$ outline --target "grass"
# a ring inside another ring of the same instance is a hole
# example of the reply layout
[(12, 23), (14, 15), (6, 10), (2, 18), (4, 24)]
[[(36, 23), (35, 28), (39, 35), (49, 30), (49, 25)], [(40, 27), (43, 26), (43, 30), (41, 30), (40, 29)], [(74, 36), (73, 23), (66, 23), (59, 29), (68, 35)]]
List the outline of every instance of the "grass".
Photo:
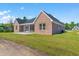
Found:
[(36, 49), (39, 51), (46, 53), (49, 55), (56, 56), (73, 56), (71, 55), (75, 56), (79, 55), (79, 34), (78, 33), (79, 31), (72, 31), (70, 32), (70, 31), (62, 34), (48, 35), (39, 35), (35, 34), (25, 35), (16, 34), (10, 33), (0, 33), (0, 38), (3, 38), (7, 40), (10, 40), (19, 44), (31, 47), (31, 48)]

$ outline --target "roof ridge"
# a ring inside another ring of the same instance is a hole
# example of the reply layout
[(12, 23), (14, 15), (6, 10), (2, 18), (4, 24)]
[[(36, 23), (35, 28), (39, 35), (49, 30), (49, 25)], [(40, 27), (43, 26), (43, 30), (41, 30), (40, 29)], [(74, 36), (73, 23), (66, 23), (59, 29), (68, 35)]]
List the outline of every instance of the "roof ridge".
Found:
[(52, 15), (49, 13), (48, 13), (43, 10), (42, 12), (43, 12), (49, 16), (52, 20), (55, 19), (53, 20), (62, 24), (65, 24), (63, 23), (56, 18)]

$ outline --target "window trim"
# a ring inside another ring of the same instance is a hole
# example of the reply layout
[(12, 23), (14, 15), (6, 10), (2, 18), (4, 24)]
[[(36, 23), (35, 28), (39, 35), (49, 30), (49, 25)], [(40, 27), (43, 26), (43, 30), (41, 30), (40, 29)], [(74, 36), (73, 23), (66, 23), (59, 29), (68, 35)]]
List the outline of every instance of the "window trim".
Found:
[(41, 31), (44, 31), (46, 28), (46, 24), (45, 23), (41, 23), (40, 25), (39, 23), (39, 27)]

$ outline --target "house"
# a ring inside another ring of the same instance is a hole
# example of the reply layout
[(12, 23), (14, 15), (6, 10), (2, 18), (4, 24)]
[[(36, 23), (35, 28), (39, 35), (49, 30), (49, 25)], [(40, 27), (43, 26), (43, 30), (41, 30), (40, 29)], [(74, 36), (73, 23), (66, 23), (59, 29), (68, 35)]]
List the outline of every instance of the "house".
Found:
[(79, 22), (77, 25), (72, 28), (72, 30), (79, 30)]
[(15, 22), (14, 23), (14, 32), (35, 32), (37, 34), (45, 34), (49, 35), (59, 33), (64, 32), (65, 28), (64, 30), (64, 24), (57, 19), (53, 16), (52, 15), (47, 13), (48, 12), (42, 11), (41, 11), (39, 15), (37, 17), (30, 19), (24, 19), (16, 18)]
[(71, 29), (73, 30), (79, 30), (79, 26), (74, 26), (75, 27)]

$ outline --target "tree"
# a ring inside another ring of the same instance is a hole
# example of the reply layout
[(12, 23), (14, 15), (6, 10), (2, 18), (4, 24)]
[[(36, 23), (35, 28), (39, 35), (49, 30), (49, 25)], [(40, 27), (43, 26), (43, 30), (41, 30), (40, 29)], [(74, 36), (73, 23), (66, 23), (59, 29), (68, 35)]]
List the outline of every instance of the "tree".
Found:
[(77, 25), (73, 22), (69, 23), (66, 23), (65, 25), (65, 29), (68, 30), (72, 30), (73, 27)]
[(70, 27), (68, 23), (65, 24), (65, 29), (68, 30), (70, 29)]
[(78, 26), (79, 26), (79, 23), (75, 24)]
[(13, 31), (13, 19), (10, 19), (9, 23), (11, 24), (8, 24), (8, 27), (12, 29), (10, 30)]
[(72, 29), (76, 24), (73, 22), (71, 22), (70, 25), (70, 29)]
[(24, 15), (23, 20), (27, 20), (27, 19)]

